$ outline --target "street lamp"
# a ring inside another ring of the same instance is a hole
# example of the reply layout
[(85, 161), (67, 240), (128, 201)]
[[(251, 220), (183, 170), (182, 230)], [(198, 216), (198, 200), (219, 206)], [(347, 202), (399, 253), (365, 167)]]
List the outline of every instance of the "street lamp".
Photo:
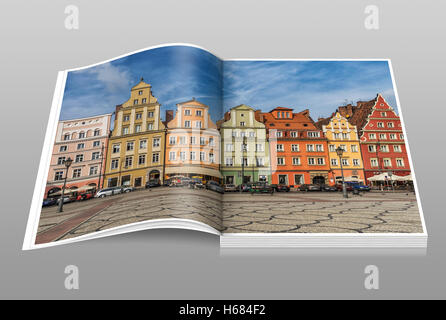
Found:
[(389, 177), (391, 185), (392, 191), (393, 193), (394, 191), (394, 187), (392, 178), (393, 174), (392, 172), (388, 172)]
[(344, 149), (339, 146), (336, 150), (336, 152), (339, 158), (340, 162), (341, 171), (342, 179), (342, 186), (343, 196), (344, 198), (348, 198), (348, 196), (345, 183), (343, 169), (342, 160), (342, 156), (344, 152)]
[(240, 193), (241, 192), (243, 191), (244, 179), (244, 156), (246, 149), (246, 136), (243, 136), (242, 145), (242, 155), (241, 159), (242, 163), (241, 162), (242, 168), (242, 181), (240, 189)]
[(66, 173), (63, 187), (59, 202), (58, 211), (59, 212), (63, 212), (64, 196), (66, 185), (68, 170), (71, 165), (73, 161), (69, 156), (68, 159), (67, 159), (63, 162), (66, 168)]

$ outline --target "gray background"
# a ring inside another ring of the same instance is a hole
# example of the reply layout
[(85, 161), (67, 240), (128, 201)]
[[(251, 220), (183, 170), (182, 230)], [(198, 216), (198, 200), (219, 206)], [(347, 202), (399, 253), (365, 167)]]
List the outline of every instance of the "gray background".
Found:
[[(2, 121), (0, 128), (1, 146), (0, 221), (0, 298), (336, 298), (445, 298), (446, 237), (444, 203), (444, 124), (446, 113), (444, 102), (445, 80), (445, 6), (439, 1), (221, 1), (4, 1), (0, 2), (1, 67), (0, 78)], [(178, 230), (162, 230), (142, 232), (24, 253), (21, 248), (56, 78), (57, 71), (86, 65), (149, 46), (169, 42), (187, 42), (202, 46), (225, 58), (391, 58), (394, 69), (429, 233), (429, 246), (426, 255), (409, 252), (380, 251), (306, 250), (272, 253), (220, 254), (218, 238), (211, 235)], [(380, 291), (364, 290), (364, 266), (375, 263), (380, 269)], [(80, 10), (80, 30), (70, 32), (64, 28), (64, 7), (69, 4), (78, 5)], [(64, 267), (75, 263), (80, 269), (80, 291), (64, 290)], [(380, 7), (380, 31), (369, 31), (364, 28), (364, 9), (370, 3)]]

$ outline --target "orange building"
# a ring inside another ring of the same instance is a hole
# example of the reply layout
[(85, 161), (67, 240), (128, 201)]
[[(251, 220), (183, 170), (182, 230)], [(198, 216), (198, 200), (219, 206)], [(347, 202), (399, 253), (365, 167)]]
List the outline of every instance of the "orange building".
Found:
[(169, 110), (166, 113), (167, 133), (166, 137), (165, 170), (166, 179), (175, 176), (200, 177), (204, 180), (218, 180), (222, 177), (219, 170), (220, 148), (220, 135), (215, 124), (211, 120), (208, 106), (194, 99), (177, 104), (177, 110), (174, 118), (173, 111)]
[(278, 107), (267, 113), (262, 113), (257, 116), (265, 123), (269, 140), (271, 159), (271, 165), (272, 183), (288, 185), (291, 187), (296, 187), (302, 184), (331, 184), (328, 174), (330, 170), (328, 154), (327, 140), (324, 136), (322, 131), (315, 126), (314, 122), (311, 118), (308, 109), (298, 113), (293, 113), (293, 109), (281, 107)]

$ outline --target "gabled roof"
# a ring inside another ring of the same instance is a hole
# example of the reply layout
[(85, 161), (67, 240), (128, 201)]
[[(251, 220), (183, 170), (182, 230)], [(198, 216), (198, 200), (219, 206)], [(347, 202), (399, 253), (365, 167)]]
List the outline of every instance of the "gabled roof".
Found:
[(377, 95), (373, 100), (367, 101), (366, 102), (360, 101), (357, 102), (357, 106), (355, 106), (353, 114), (348, 120), (349, 120), (349, 122), (357, 127), (358, 131), (362, 130), (367, 121), (367, 119), (372, 110), (375, 105), (379, 95)]
[(206, 107), (208, 107), (207, 105), (195, 99), (195, 97), (194, 97), (191, 99), (183, 102), (177, 103), (177, 105), (181, 105), (190, 104), (198, 105)]
[(145, 80), (141, 77), (140, 82), (131, 88), (131, 90), (133, 90), (145, 88), (151, 88), (151, 85), (143, 81)]
[[(318, 130), (314, 122), (311, 118), (309, 114), (309, 110), (307, 109), (297, 113), (292, 113), (292, 118), (275, 118), (272, 113), (274, 109), (271, 111), (266, 113), (262, 113), (265, 125), (268, 127), (273, 127), (276, 129), (283, 129), (306, 130)], [(274, 124), (273, 126), (270, 124)]]

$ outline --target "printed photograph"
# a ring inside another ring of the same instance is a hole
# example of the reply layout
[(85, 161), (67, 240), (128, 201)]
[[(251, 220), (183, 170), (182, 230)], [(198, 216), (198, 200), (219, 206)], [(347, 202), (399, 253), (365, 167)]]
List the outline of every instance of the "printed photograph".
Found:
[(57, 123), (47, 125), (55, 127), (48, 163), (40, 163), (46, 173), (35, 239), (37, 245), (79, 238), (132, 225), (174, 219), (179, 223), (190, 220), (208, 226), (218, 234), (250, 233), (255, 234), (303, 233), (310, 234), (425, 234), (408, 145), (390, 63), (385, 60), (224, 60), (196, 46), (172, 45), (145, 50), (93, 66), (67, 71)]

